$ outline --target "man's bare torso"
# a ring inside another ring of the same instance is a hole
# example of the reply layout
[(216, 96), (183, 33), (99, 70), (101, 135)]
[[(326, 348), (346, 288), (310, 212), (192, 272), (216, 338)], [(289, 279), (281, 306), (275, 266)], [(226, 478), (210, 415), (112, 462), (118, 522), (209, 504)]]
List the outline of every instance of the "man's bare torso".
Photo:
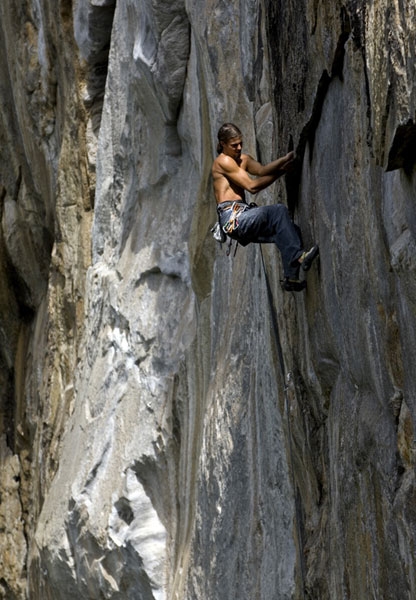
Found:
[[(224, 154), (220, 154), (215, 160), (212, 167), (212, 172), (214, 192), (216, 198), (217, 204), (227, 201), (236, 200), (244, 200), (245, 194), (244, 188), (238, 185), (229, 178), (222, 167), (222, 162), (225, 160), (235, 160), (229, 156), (225, 157)], [(235, 162), (239, 167), (245, 170), (247, 169), (247, 163), (248, 155), (242, 154)]]

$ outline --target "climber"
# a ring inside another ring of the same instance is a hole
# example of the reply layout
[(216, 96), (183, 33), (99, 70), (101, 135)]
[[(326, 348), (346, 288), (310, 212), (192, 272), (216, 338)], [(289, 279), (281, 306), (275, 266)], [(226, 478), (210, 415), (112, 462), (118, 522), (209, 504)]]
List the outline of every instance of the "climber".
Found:
[(217, 157), (212, 165), (212, 175), (220, 226), (227, 235), (244, 246), (250, 243), (275, 243), (281, 254), (284, 272), (283, 288), (287, 291), (302, 291), (306, 286), (306, 281), (299, 280), (300, 266), (305, 271), (309, 270), (313, 261), (319, 253), (319, 248), (315, 244), (308, 252), (303, 249), (299, 235), (285, 205), (281, 204), (258, 206), (246, 202), (245, 191), (254, 194), (266, 188), (287, 172), (293, 165), (295, 154), (291, 152), (263, 166), (248, 154), (242, 154), (243, 137), (239, 128), (230, 123), (226, 123), (218, 131)]

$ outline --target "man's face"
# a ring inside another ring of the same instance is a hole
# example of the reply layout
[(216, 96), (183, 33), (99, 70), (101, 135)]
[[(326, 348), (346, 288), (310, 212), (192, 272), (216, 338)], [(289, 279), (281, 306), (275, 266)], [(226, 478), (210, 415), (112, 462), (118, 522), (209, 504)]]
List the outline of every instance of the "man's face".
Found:
[(237, 160), (240, 158), (242, 150), (242, 137), (235, 137), (237, 138), (232, 138), (226, 142), (223, 142), (222, 149), (223, 147), (223, 153)]

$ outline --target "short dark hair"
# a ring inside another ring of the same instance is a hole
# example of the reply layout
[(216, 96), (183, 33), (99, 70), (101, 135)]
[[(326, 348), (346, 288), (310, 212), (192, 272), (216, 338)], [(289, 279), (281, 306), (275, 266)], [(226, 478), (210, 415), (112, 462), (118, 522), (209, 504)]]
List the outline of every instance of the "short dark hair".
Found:
[(234, 138), (241, 137), (242, 134), (239, 128), (235, 125), (231, 123), (226, 123), (221, 126), (218, 132), (218, 136), (217, 153), (219, 154), (223, 151), (222, 144)]

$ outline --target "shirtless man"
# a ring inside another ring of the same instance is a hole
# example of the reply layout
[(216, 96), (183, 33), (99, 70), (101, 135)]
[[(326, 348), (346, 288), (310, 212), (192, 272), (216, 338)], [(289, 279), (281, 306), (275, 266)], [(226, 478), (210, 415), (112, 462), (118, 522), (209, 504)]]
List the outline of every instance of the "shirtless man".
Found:
[(245, 191), (255, 194), (269, 186), (288, 171), (293, 164), (294, 156), (293, 151), (263, 166), (249, 155), (242, 153), (243, 140), (241, 131), (234, 124), (226, 123), (219, 129), (217, 151), (219, 155), (214, 161), (212, 168), (213, 183), (220, 223), (226, 234), (244, 246), (250, 243), (275, 243), (281, 253), (285, 278), (282, 287), (287, 291), (302, 291), (306, 286), (306, 281), (299, 281), (299, 273), (300, 265), (306, 272), (310, 267), (313, 260), (319, 253), (319, 246), (314, 246), (308, 251), (304, 251), (298, 234), (285, 205), (281, 204), (250, 208), (245, 199)]

